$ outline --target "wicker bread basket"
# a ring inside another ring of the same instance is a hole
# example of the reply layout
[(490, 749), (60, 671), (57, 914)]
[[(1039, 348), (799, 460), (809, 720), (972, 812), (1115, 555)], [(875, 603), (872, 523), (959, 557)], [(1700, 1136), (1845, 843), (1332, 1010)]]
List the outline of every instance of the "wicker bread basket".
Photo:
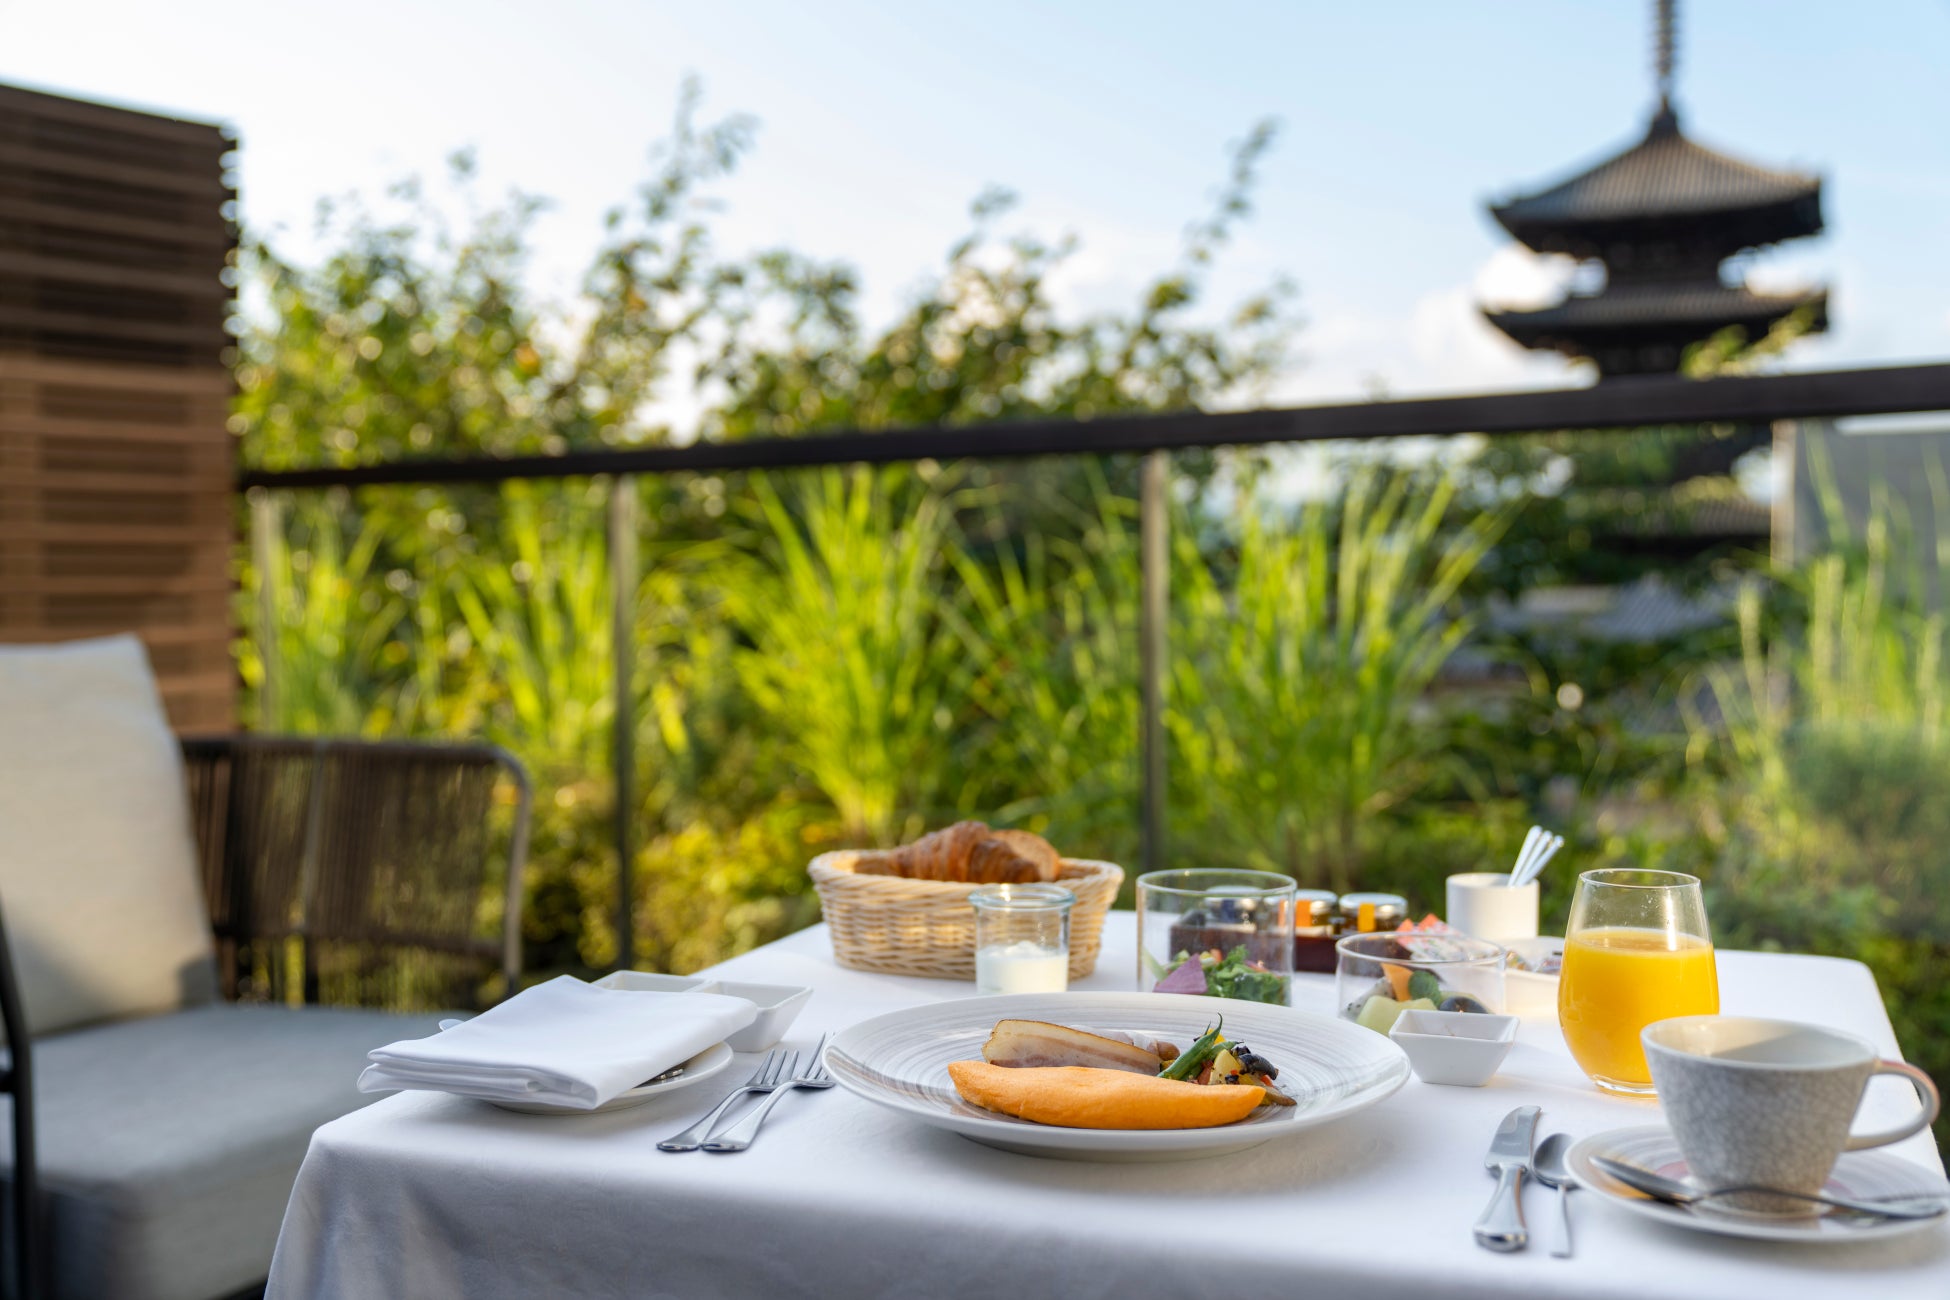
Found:
[[(885, 973), (966, 980), (975, 978), (974, 911), (967, 896), (980, 885), (854, 874), (855, 851), (834, 851), (814, 857), (809, 868), (832, 938), (836, 960), (842, 966)], [(1124, 869), (1108, 862), (1063, 859), (1058, 880), (1077, 895), (1070, 926), (1069, 978), (1080, 979), (1094, 971), (1101, 943), (1103, 919), (1124, 879)]]

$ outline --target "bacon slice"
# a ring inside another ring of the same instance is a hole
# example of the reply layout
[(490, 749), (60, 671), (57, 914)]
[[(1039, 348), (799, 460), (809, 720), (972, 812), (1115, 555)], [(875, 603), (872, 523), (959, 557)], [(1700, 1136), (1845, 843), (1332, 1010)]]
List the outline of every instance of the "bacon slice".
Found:
[(1130, 1043), (1064, 1026), (1038, 1021), (1009, 1019), (998, 1022), (983, 1048), (983, 1057), (989, 1064), (1013, 1068), (1086, 1067), (1156, 1075), (1165, 1061), (1161, 1054)]

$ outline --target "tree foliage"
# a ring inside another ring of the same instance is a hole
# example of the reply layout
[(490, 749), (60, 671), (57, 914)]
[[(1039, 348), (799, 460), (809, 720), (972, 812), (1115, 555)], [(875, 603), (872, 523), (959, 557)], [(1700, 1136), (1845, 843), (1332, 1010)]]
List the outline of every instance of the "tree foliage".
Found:
[[(1213, 322), (1203, 317), (1205, 273), (1249, 208), (1255, 168), (1275, 136), (1263, 123), (1237, 145), (1214, 211), (1191, 227), (1180, 263), (1147, 281), (1128, 310), (1071, 318), (1050, 296), (1049, 279), (1078, 242), (1000, 229), (1014, 197), (992, 188), (973, 201), (972, 226), (894, 322), (875, 330), (861, 321), (857, 271), (781, 248), (738, 259), (721, 255), (711, 237), (715, 186), (735, 170), (754, 144), (755, 123), (741, 116), (700, 124), (697, 87), (686, 88), (671, 138), (652, 153), (653, 173), (630, 202), (613, 210), (575, 301), (553, 309), (536, 301), (526, 277), (532, 224), (543, 203), (522, 193), (481, 210), (458, 232), (418, 180), (393, 186), (384, 216), (354, 198), (321, 205), (320, 228), (332, 250), (317, 266), (297, 266), (260, 237), (246, 239), (246, 304), (236, 421), (246, 462), (270, 468), (476, 452), (503, 454), (670, 441), (673, 400), (703, 398), (700, 437), (786, 436), (797, 432), (1196, 407), (1247, 396), (1278, 371), (1294, 324), (1291, 286), (1276, 282)], [(473, 159), (454, 157), (451, 180), (472, 201)]]

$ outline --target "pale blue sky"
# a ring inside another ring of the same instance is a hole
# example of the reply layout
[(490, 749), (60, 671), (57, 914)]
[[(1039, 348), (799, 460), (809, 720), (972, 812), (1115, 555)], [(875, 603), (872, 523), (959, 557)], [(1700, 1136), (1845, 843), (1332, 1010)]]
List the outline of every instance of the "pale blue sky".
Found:
[[(644, 174), (643, 150), (665, 130), (684, 74), (704, 78), (709, 112), (749, 111), (762, 121), (757, 153), (726, 193), (723, 241), (730, 250), (785, 244), (861, 266), (872, 317), (885, 318), (964, 226), (967, 201), (990, 182), (1022, 192), (1019, 222), (1084, 240), (1059, 289), (1075, 305), (1119, 302), (1171, 256), (1220, 175), (1223, 146), (1264, 115), (1284, 122), (1254, 217), (1217, 280), (1224, 300), (1285, 271), (1299, 282), (1308, 323), (1295, 368), (1274, 396), (1293, 401), (1362, 395), (1374, 379), (1400, 394), (1565, 382), (1557, 362), (1523, 355), (1474, 318), (1477, 293), (1534, 294), (1549, 275), (1508, 249), (1481, 210), (1486, 198), (1550, 179), (1638, 133), (1650, 104), (1648, 5), (1640, 0), (1397, 0), (1397, 4), (1069, 4), (667, 3), (344, 0), (333, 5), (0, 0), (0, 80), (227, 121), (243, 135), (243, 206), (250, 221), (303, 234), (319, 195), (380, 185), (473, 144), (492, 187), (516, 184), (558, 201), (540, 228), (539, 279), (559, 293), (597, 238), (599, 216)], [(1799, 367), (1950, 357), (1950, 0), (1706, 0), (1685, 6), (1680, 89), (1688, 130), (1743, 157), (1819, 169), (1827, 178), (1828, 237), (1764, 263), (1764, 283), (1832, 280), (1834, 333), (1795, 356)]]

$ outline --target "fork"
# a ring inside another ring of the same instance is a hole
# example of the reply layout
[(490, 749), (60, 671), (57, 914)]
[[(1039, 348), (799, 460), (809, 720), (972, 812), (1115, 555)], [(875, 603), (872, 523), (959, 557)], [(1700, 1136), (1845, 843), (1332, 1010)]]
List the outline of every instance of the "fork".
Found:
[(825, 1068), (822, 1055), (828, 1036), (823, 1036), (811, 1053), (804, 1073), (796, 1072), (797, 1056), (793, 1075), (775, 1086), (768, 1097), (722, 1134), (704, 1142), (701, 1149), (714, 1153), (731, 1153), (745, 1150), (750, 1146), (771, 1110), (786, 1093), (795, 1088), (824, 1089), (834, 1086), (835, 1081)]
[(777, 1048), (768, 1054), (745, 1084), (734, 1090), (703, 1118), (688, 1128), (658, 1143), (658, 1150), (670, 1152), (693, 1151), (699, 1149), (712, 1127), (736, 1101), (750, 1094), (770, 1092), (781, 1086), (781, 1079), (796, 1071), (797, 1055), (792, 1056), (790, 1066), (784, 1048)]

